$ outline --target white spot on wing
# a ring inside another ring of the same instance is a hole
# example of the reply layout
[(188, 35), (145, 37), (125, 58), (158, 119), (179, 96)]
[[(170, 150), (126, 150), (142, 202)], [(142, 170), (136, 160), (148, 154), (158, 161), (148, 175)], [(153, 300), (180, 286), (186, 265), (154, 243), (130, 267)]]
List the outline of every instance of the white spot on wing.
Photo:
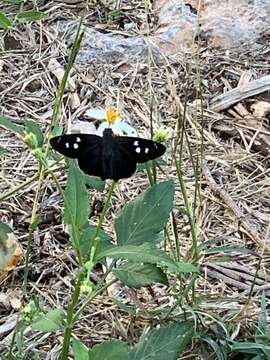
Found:
[(149, 148), (145, 148), (145, 153), (147, 154), (149, 152)]
[(76, 137), (76, 142), (81, 142), (81, 138), (80, 137)]
[(138, 153), (142, 152), (141, 151), (140, 147), (138, 147), (134, 150)]
[(140, 145), (139, 144), (137, 140), (135, 141), (134, 141), (133, 145), (136, 146)]
[(69, 146), (69, 143), (65, 143), (65, 146), (68, 150)]
[(73, 146), (74, 149), (78, 149), (79, 145), (76, 143), (74, 143)]
[(158, 147), (156, 143), (154, 143), (154, 146), (157, 150)]

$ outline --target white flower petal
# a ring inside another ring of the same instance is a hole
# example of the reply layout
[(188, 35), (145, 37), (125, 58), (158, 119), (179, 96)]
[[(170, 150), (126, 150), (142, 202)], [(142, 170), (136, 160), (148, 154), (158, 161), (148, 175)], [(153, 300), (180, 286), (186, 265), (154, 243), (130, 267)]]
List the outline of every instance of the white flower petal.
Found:
[(101, 136), (103, 135), (103, 130), (104, 132), (105, 128), (109, 128), (110, 126), (110, 124), (109, 123), (104, 121), (98, 128), (96, 132), (96, 135)]
[(91, 123), (84, 121), (76, 120), (75, 122), (70, 125), (70, 129), (69, 129), (71, 133), (73, 132), (77, 132), (89, 134), (96, 134), (96, 129), (95, 125), (91, 122)]
[(106, 111), (104, 110), (102, 110), (94, 108), (91, 108), (85, 111), (85, 115), (86, 115), (93, 118), (100, 120), (102, 120), (106, 119)]
[(98, 128), (96, 132), (96, 135), (102, 136), (103, 134), (104, 129), (109, 128), (111, 128), (114, 134), (121, 136), (137, 136), (137, 133), (135, 129), (125, 122), (121, 120), (117, 120), (114, 124), (110, 124), (106, 121), (103, 122)]
[(127, 123), (123, 121), (121, 121), (119, 125), (119, 127), (122, 131), (123, 132), (127, 135), (130, 136), (137, 136), (137, 134), (136, 130)]

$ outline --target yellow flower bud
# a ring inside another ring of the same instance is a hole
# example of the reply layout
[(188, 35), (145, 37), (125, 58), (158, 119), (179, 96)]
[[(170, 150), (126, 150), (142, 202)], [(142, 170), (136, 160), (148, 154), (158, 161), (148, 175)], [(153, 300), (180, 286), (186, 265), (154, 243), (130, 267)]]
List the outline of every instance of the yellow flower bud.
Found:
[(38, 148), (38, 142), (37, 138), (35, 134), (31, 132), (27, 133), (23, 139), (24, 143), (26, 143), (30, 148), (34, 149)]
[(153, 139), (155, 141), (160, 143), (164, 143), (168, 141), (169, 135), (169, 134), (168, 130), (164, 128), (159, 128), (161, 129), (157, 129), (154, 134)]
[(89, 294), (91, 294), (93, 290), (93, 287), (91, 282), (87, 279), (85, 279), (82, 284), (80, 288), (82, 293)]

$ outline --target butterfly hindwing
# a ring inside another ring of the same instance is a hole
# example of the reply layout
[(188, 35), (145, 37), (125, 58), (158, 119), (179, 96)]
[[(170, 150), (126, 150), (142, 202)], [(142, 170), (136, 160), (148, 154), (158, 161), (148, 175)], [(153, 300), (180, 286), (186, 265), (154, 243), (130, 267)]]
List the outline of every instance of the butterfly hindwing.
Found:
[(97, 147), (93, 147), (88, 150), (84, 151), (79, 157), (78, 155), (78, 164), (81, 170), (87, 174), (91, 176), (97, 176), (99, 177), (103, 180), (105, 180), (103, 168), (102, 164), (102, 147), (98, 146)]
[(112, 160), (112, 164), (113, 174), (112, 178), (116, 181), (123, 178), (127, 178), (133, 175), (136, 170), (136, 161), (135, 161), (125, 154), (119, 146), (116, 146), (115, 149)]
[(94, 151), (98, 148), (102, 149), (102, 138), (98, 136), (90, 134), (67, 134), (60, 136), (54, 137), (50, 139), (50, 143), (54, 150), (58, 152), (63, 155), (73, 159), (78, 158), (82, 156), (84, 152)]
[(126, 156), (134, 161), (139, 163), (143, 163), (154, 159), (159, 157), (165, 153), (166, 149), (164, 145), (154, 141), (146, 139), (135, 137), (130, 137), (120, 136), (115, 138), (119, 146), (121, 151), (123, 155), (123, 157)]

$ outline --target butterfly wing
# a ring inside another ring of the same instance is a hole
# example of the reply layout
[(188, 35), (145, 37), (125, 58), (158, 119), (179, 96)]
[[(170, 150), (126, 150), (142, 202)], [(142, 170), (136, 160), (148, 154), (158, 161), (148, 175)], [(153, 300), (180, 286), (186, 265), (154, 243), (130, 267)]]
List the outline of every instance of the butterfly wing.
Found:
[(98, 136), (89, 134), (68, 134), (60, 136), (54, 137), (50, 140), (51, 147), (61, 154), (70, 158), (74, 159), (78, 159), (78, 163), (81, 170), (87, 174), (93, 176), (100, 176), (103, 180), (102, 157), (102, 138)]
[(162, 144), (151, 140), (135, 137), (130, 137), (120, 136), (115, 138), (117, 143), (118, 143), (119, 149), (122, 154), (122, 158), (127, 158), (131, 160), (136, 163), (143, 163), (154, 159), (159, 157), (165, 153), (166, 147)]
[(78, 158), (86, 151), (93, 151), (97, 148), (102, 147), (102, 138), (98, 136), (90, 134), (65, 134), (67, 135), (57, 136), (50, 139), (50, 143), (53, 149), (63, 155), (73, 159)]
[(56, 151), (69, 158), (78, 159), (78, 164), (82, 171), (89, 175), (99, 176), (103, 180), (110, 178), (116, 181), (120, 179), (129, 177), (135, 172), (137, 163), (143, 163), (156, 158), (164, 154), (166, 150), (165, 146), (159, 143), (149, 140), (136, 137), (115, 136), (108, 130), (102, 138), (96, 135), (84, 134), (71, 134), (55, 137), (50, 140), (51, 145)]
[(116, 145), (114, 148), (114, 151), (112, 161), (112, 167), (113, 175), (114, 176), (110, 177), (116, 181), (123, 178), (127, 178), (134, 174), (136, 170), (136, 161), (129, 156), (128, 156), (126, 151), (123, 148)]
[(101, 178), (103, 180), (105, 180), (104, 173), (102, 165), (102, 148), (100, 147), (96, 147), (96, 148), (86, 151), (78, 157), (78, 164), (81, 170), (87, 174), (91, 176), (97, 176)]

